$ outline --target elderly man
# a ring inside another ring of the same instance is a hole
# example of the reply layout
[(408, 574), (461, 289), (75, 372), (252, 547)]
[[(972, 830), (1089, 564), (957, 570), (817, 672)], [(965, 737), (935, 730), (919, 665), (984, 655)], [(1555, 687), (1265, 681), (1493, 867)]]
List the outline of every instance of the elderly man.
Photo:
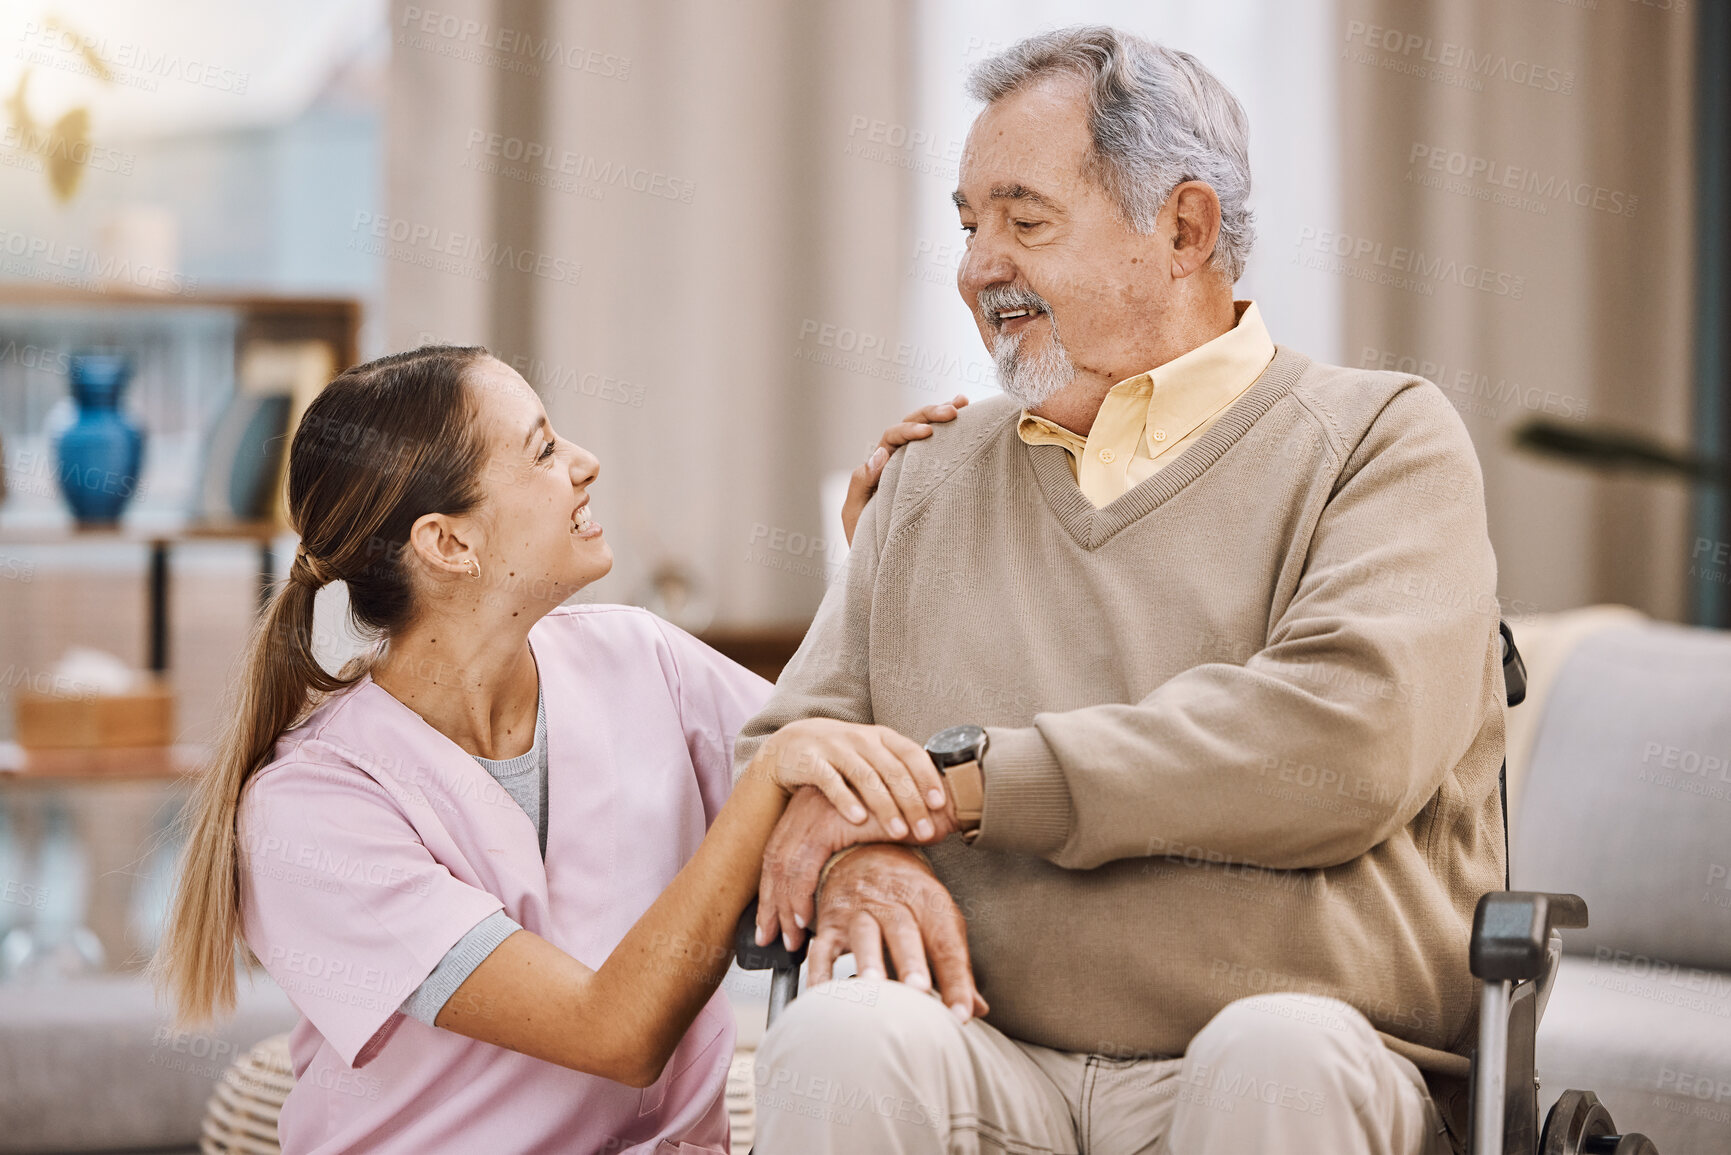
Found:
[[(1474, 901), (1503, 878), (1498, 782), (1505, 732), (1492, 553), (1474, 448), (1444, 396), (1423, 379), (1325, 366), (1272, 342), (1255, 305), (1231, 294), (1252, 242), (1245, 118), (1235, 99), (1194, 58), (1103, 27), (1037, 35), (979, 66), (970, 88), (986, 104), (971, 130), (954, 198), (969, 247), (957, 283), (996, 362), (1005, 397), (976, 404), (891, 459), (859, 524), (850, 561), (766, 708), (740, 735), (742, 767), (764, 736), (795, 719), (820, 715), (876, 728), (887, 758), (923, 741), (947, 786), (912, 831), (849, 824), (815, 794), (794, 799), (768, 856), (759, 937), (815, 926), (813, 989), (790, 1008), (759, 1051), (759, 1155), (926, 1152), (1445, 1152), (1463, 1131), (1465, 1054), (1476, 1023), (1466, 950)], [(824, 984), (834, 959), (853, 952), (860, 976)]]

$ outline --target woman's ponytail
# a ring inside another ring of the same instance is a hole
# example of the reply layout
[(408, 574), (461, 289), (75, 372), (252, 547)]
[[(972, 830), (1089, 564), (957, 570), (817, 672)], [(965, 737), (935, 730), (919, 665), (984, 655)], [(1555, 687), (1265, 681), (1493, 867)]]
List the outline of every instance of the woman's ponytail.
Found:
[(307, 408), (290, 449), (288, 492), (289, 517), (303, 538), (290, 571), (253, 628), (217, 746), (181, 819), (187, 842), (166, 927), (148, 973), (171, 997), (179, 1024), (191, 1027), (232, 1011), (235, 1004), (235, 946), (242, 941), (241, 882), (244, 860), (237, 820), (243, 792), (254, 774), (269, 762), (278, 739), (330, 694), (355, 683), (365, 666), (334, 675), (322, 668), (313, 651), (314, 606), (318, 589), (337, 579), (347, 583), (351, 615), (361, 630), (387, 638), (408, 622), (413, 595), (400, 557), (413, 521), (429, 512), (465, 513), (479, 501), (480, 451), (462, 375), (486, 351), (471, 347), (428, 347), (362, 365), (341, 374)]
[(246, 649), (242, 672), (228, 703), (228, 716), (216, 754), (199, 779), (185, 817), (187, 838), (178, 884), (161, 945), (151, 967), (153, 977), (171, 993), (178, 1021), (185, 1027), (200, 1024), (232, 1011), (235, 1003), (235, 945), (239, 938), (240, 847), (236, 819), (243, 789), (255, 770), (266, 763), (278, 737), (305, 713), (316, 692), (338, 689), (344, 683), (323, 671), (312, 652), (312, 625), (316, 587), (295, 575), (277, 591), (254, 628)]

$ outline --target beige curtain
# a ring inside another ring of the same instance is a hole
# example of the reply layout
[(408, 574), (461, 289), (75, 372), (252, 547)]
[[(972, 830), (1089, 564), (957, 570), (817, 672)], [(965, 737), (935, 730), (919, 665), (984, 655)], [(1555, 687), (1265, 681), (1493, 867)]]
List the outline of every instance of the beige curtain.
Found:
[(823, 539), (818, 492), (825, 473), (855, 466), (883, 426), (906, 410), (895, 382), (839, 372), (799, 354), (815, 346), (801, 330), (815, 318), (871, 334), (896, 332), (910, 195), (906, 168), (862, 161), (847, 149), (859, 118), (900, 123), (909, 93), (909, 10), (905, 1), (859, 5), (753, 0), (724, 4), (472, 0), (431, 10), (394, 3), (386, 207), (357, 227), (358, 238), (387, 255), (387, 343), (396, 350), (430, 338), (486, 342), (540, 389), (555, 425), (603, 461), (593, 507), (615, 547), (616, 571), (592, 591), (599, 601), (646, 601), (656, 571), (685, 574), (692, 586), (682, 618), (688, 625), (753, 626), (807, 621), (823, 592), (825, 565), (842, 555)]
[(1341, 0), (1339, 50), (1343, 167), (1341, 228), (1301, 238), (1296, 258), (1344, 277), (1343, 348), (1348, 364), (1421, 370), (1438, 381), (1462, 413), (1483, 461), (1505, 610), (1514, 617), (1610, 600), (1670, 619), (1682, 618), (1688, 553), (1687, 494), (1675, 483), (1601, 478), (1511, 451), (1509, 432), (1530, 417), (1637, 431), (1679, 447), (1689, 445), (1692, 192), (1692, 13), (1624, 0), (1448, 0)]

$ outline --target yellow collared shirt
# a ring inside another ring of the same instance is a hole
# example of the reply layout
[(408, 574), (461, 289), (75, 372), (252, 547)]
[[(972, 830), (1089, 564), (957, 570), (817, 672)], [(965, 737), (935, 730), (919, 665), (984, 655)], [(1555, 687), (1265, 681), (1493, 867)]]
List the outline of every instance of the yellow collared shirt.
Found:
[(1208, 431), (1216, 419), (1256, 381), (1274, 357), (1275, 348), (1253, 301), (1234, 301), (1238, 319), (1234, 328), (1164, 365), (1115, 384), (1107, 394), (1086, 438), (1024, 409), (1017, 430), (1024, 444), (1059, 444), (1069, 451), (1070, 465), (1081, 491), (1096, 508), (1102, 508), (1163, 468)]

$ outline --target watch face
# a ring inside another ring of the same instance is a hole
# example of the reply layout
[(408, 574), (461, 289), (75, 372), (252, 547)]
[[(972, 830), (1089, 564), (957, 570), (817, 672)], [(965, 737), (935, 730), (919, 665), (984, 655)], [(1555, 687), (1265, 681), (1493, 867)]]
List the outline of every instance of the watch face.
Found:
[(936, 734), (926, 743), (925, 748), (940, 768), (965, 762), (976, 756), (986, 737), (984, 729), (977, 725), (967, 724), (949, 728)]

